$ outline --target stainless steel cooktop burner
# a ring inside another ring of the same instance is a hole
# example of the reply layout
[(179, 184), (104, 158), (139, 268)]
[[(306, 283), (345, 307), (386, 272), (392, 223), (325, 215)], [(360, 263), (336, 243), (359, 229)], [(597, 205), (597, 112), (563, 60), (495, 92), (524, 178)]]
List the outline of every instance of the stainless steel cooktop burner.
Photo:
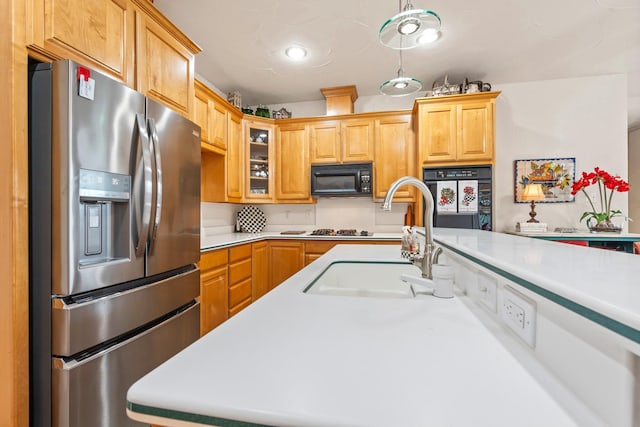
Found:
[(373, 233), (365, 230), (359, 231), (355, 229), (341, 229), (337, 230), (331, 229), (316, 229), (311, 232), (310, 235), (329, 236), (372, 236)]

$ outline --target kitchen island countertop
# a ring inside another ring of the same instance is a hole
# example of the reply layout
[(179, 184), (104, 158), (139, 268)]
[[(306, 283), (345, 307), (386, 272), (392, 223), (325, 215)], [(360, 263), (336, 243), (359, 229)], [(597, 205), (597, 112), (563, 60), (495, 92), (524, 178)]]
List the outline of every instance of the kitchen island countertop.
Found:
[[(190, 425), (252, 426), (257, 425), (302, 426), (415, 426), (422, 425), (477, 426), (602, 425), (597, 417), (591, 418), (588, 407), (558, 402), (556, 393), (537, 378), (521, 359), (514, 356), (482, 321), (466, 297), (459, 295), (451, 300), (424, 296), (406, 300), (304, 294), (303, 290), (335, 260), (400, 260), (397, 246), (373, 245), (344, 245), (335, 248), (132, 386), (128, 395), (129, 414), (135, 419), (169, 426)], [(581, 306), (596, 310), (633, 330), (640, 324), (640, 296), (632, 278), (640, 274), (640, 258), (496, 233), (437, 229), (436, 240), (448, 250), (512, 273), (565, 298), (576, 298)], [(596, 271), (602, 263), (616, 267), (607, 277), (612, 286), (608, 291), (597, 284), (604, 276)], [(567, 268), (567, 263), (575, 263), (576, 253), (592, 267), (584, 269)]]

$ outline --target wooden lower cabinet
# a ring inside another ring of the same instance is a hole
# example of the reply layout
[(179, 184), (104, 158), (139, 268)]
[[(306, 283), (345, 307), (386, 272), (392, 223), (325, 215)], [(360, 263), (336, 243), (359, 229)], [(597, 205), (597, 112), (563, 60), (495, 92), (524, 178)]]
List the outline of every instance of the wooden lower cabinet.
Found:
[(382, 244), (399, 245), (400, 241), (386, 240), (325, 240), (321, 241), (306, 241), (304, 244), (305, 248), (304, 253), (304, 266), (308, 265), (338, 244)]
[(300, 241), (288, 240), (269, 240), (269, 263), (270, 289), (275, 287), (304, 267), (304, 243)]
[(252, 283), (251, 285), (252, 273), (251, 257), (252, 251), (251, 244), (245, 244), (229, 248), (229, 285), (228, 302), (229, 318), (240, 311), (251, 303)]
[(201, 310), (200, 333), (201, 336), (207, 333), (223, 322), (228, 318), (228, 249), (221, 249), (202, 253), (200, 262), (201, 276)]
[(201, 336), (242, 310), (338, 244), (386, 244), (399, 245), (399, 241), (379, 240), (298, 240), (292, 239), (282, 240), (274, 239), (239, 245), (228, 248), (209, 251), (201, 253), (200, 267), (201, 271)]
[(304, 262), (305, 266), (310, 264), (329, 250), (334, 246), (340, 242), (337, 241), (310, 241), (305, 243)]
[(265, 294), (270, 290), (269, 273), (269, 258), (268, 245), (267, 241), (252, 243), (252, 301), (256, 300)]

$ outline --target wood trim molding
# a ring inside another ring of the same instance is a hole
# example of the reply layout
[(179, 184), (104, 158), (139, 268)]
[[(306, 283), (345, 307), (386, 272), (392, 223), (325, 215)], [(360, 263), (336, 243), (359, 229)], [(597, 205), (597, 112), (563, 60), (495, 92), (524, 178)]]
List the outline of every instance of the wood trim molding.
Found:
[[(381, 111), (361, 113), (345, 114), (326, 116), (319, 116), (299, 117), (284, 119), (275, 119), (275, 125), (285, 125), (297, 123), (307, 123), (322, 122), (330, 120), (334, 120), (337, 121), (347, 119), (365, 119), (388, 118), (396, 116), (412, 115), (412, 110), (391, 110), (389, 111)], [(245, 117), (252, 117), (249, 115), (245, 115)]]
[(358, 97), (357, 90), (355, 85), (345, 86), (319, 89), (326, 100), (326, 114), (329, 116), (344, 114), (349, 114), (354, 112), (354, 103)]
[(0, 145), (0, 233), (0, 281), (0, 347), (2, 354), (0, 369), (0, 426), (29, 427), (28, 370), (28, 176), (27, 127), (27, 57), (26, 40), (27, 6), (25, 1), (11, 0), (0, 2), (0, 25), (7, 30), (7, 34), (0, 38), (0, 59), (5, 66), (0, 68), (0, 91), (4, 96), (0, 109), (0, 138), (5, 142)]
[(346, 86), (334, 87), (328, 88), (324, 88), (320, 89), (321, 93), (327, 98), (334, 97), (341, 97), (345, 96), (350, 98), (351, 102), (355, 102), (358, 97), (357, 90), (355, 85), (350, 85)]

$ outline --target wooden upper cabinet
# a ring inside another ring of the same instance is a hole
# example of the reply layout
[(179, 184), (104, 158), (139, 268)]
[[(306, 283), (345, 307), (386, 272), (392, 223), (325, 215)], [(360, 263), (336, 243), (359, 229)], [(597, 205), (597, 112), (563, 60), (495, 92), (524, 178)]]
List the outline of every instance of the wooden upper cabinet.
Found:
[(308, 141), (308, 128), (304, 123), (298, 124), (279, 125), (276, 141), (275, 155), (276, 157), (275, 180), (276, 184), (276, 200), (281, 201), (301, 200), (309, 201), (311, 196), (310, 191), (310, 175)]
[(134, 86), (134, 25), (128, 24), (134, 20), (130, 1), (126, 0), (28, 0), (31, 12), (28, 16), (27, 37), (32, 48), (43, 52), (46, 56), (71, 59), (87, 65), (96, 67), (130, 86)]
[(243, 187), (244, 163), (243, 158), (244, 154), (242, 132), (242, 116), (238, 113), (229, 113), (227, 117), (227, 133), (228, 131), (227, 145), (225, 174), (226, 182), (226, 192), (227, 198), (223, 201), (236, 202), (241, 202), (243, 198)]
[(339, 163), (341, 158), (340, 120), (328, 120), (311, 123), (309, 128), (310, 138), (310, 163)]
[(323, 163), (337, 163), (364, 162), (373, 161), (374, 122), (372, 118), (346, 118), (338, 120), (331, 120), (312, 122), (310, 126), (310, 163), (314, 164)]
[[(226, 134), (226, 144), (227, 150), (221, 150), (206, 142), (201, 143), (201, 200), (208, 202), (226, 202), (241, 203), (243, 199), (243, 178), (244, 170), (242, 136), (242, 113), (233, 107), (225, 115), (224, 127)], [(209, 138), (216, 133), (215, 128), (221, 126), (214, 121), (209, 133)], [(212, 123), (212, 118), (210, 114), (208, 123)]]
[[(415, 140), (411, 126), (411, 114), (402, 114), (383, 117), (375, 120), (375, 152), (374, 175), (374, 198), (384, 198), (388, 189), (393, 182), (404, 176), (414, 176), (415, 154)], [(413, 194), (412, 187), (406, 186), (399, 189), (394, 196), (394, 201), (413, 201)]]
[(433, 98), (421, 98), (416, 100), (414, 111), (416, 115), (418, 146), (418, 157), (420, 165), (449, 164), (467, 164), (492, 162), (494, 154), (495, 124), (495, 99), (501, 92), (482, 92), (474, 94), (457, 95)]
[(435, 105), (421, 110), (419, 124), (419, 135), (423, 152), (422, 160), (425, 162), (444, 161), (456, 161), (456, 135), (457, 131), (456, 120), (457, 107), (454, 105)]
[(210, 105), (209, 118), (211, 126), (209, 138), (210, 144), (222, 150), (227, 150), (227, 113), (229, 109), (225, 104), (224, 101), (216, 100), (214, 99)]
[(209, 145), (213, 152), (223, 154), (227, 146), (227, 112), (234, 108), (201, 82), (196, 79), (195, 84), (194, 111), (193, 119), (201, 128), (201, 141)]
[(243, 120), (243, 138), (245, 169), (245, 199), (255, 202), (269, 202), (273, 201), (274, 195), (274, 171), (275, 167), (274, 154), (274, 147), (276, 143), (276, 129), (272, 119), (265, 119), (254, 118)]
[(341, 162), (365, 162), (373, 160), (374, 150), (374, 121), (369, 118), (358, 118), (356, 119), (348, 119), (342, 120), (341, 127), (341, 143), (342, 147), (341, 156)]
[(28, 0), (27, 40), (31, 49), (53, 59), (68, 58), (111, 75), (133, 88), (155, 99), (191, 119), (194, 106), (194, 56), (201, 50), (147, 0)]
[(461, 104), (458, 109), (458, 121), (457, 158), (463, 160), (484, 160), (493, 158), (494, 136), (494, 105), (486, 102), (469, 103)]
[(209, 137), (211, 127), (210, 116), (210, 105), (212, 102), (207, 93), (207, 88), (203, 86), (197, 79), (195, 82), (195, 88), (194, 109), (193, 120), (201, 129), (201, 141), (205, 143), (210, 143), (210, 135)]
[(194, 97), (194, 64), (195, 54), (200, 51), (199, 47), (191, 42), (147, 1), (137, 1), (135, 12), (136, 38), (136, 89), (180, 113), (186, 117), (192, 117)]

